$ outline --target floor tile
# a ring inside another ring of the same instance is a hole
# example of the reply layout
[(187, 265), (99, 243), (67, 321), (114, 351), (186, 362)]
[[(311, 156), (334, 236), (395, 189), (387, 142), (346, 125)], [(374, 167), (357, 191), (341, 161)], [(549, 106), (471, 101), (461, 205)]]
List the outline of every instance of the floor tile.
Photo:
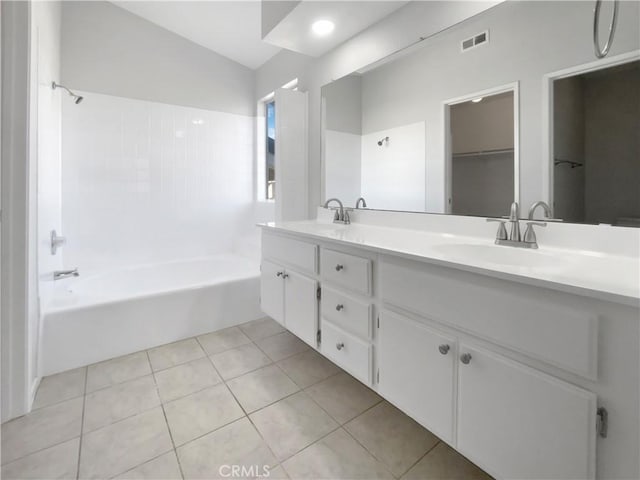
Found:
[(176, 456), (175, 451), (171, 451), (145, 463), (116, 477), (116, 480), (169, 480), (182, 479), (182, 477)]
[(207, 357), (155, 373), (155, 376), (161, 400), (167, 402), (190, 394), (221, 382), (222, 381)]
[(413, 467), (401, 478), (404, 480), (442, 479), (457, 480), (490, 480), (493, 478), (443, 442), (441, 442), (428, 453)]
[(206, 356), (198, 341), (194, 338), (184, 340), (148, 350), (149, 359), (153, 370), (157, 371), (165, 369), (191, 361)]
[(89, 433), (83, 436), (82, 440), (80, 466), (80, 478), (109, 478), (127, 471), (173, 449), (163, 412), (160, 406), (156, 408)]
[(275, 365), (271, 365), (236, 378), (229, 381), (227, 383), (232, 392), (246, 412), (251, 412), (270, 404), (287, 396), (299, 390), (295, 383), (291, 380)]
[(251, 343), (223, 352), (214, 355), (210, 357), (217, 370), (224, 379), (234, 378), (272, 363), (270, 359), (257, 347)]
[(439, 440), (432, 434), (399, 410), (387, 402), (382, 402), (345, 425), (345, 429), (370, 452), (387, 466), (396, 477), (403, 474), (429, 450), (437, 444)]
[(244, 416), (243, 411), (225, 385), (221, 384), (166, 404), (165, 412), (175, 446), (181, 445)]
[(102, 427), (160, 405), (160, 401), (153, 375), (148, 375), (88, 394), (86, 398), (83, 429), (85, 433)]
[(304, 392), (300, 392), (250, 415), (252, 421), (265, 439), (280, 461), (293, 455), (338, 427), (337, 423), (332, 419)]
[(24, 416), (10, 421), (2, 425), (1, 442), (2, 462), (7, 463), (42, 449), (64, 442), (80, 435), (82, 418), (83, 398), (80, 397), (36, 410)]
[[(269, 480), (289, 480), (290, 478), (285, 470), (282, 466), (283, 465), (279, 465), (277, 466), (269, 469), (269, 473), (267, 478), (269, 478)], [(261, 477), (257, 477), (255, 478), (259, 478)], [(264, 478), (264, 474), (263, 477), (261, 478)]]
[(120, 357), (89, 366), (87, 373), (87, 385), (86, 389), (87, 393), (119, 383), (139, 377), (150, 374), (151, 370), (148, 360), (146, 352), (138, 352), (133, 354)]
[(278, 361), (309, 349), (308, 345), (289, 332), (284, 332), (279, 334), (258, 340), (255, 343), (274, 361)]
[(244, 467), (247, 474), (242, 477), (255, 477), (264, 466), (272, 466), (277, 464), (275, 457), (249, 420), (246, 417), (204, 436), (177, 449), (178, 456), (185, 479), (199, 479), (230, 478), (230, 470), (233, 466)]
[(340, 424), (343, 424), (359, 415), (369, 408), (382, 401), (382, 398), (369, 388), (346, 373), (342, 372), (319, 383), (307, 389), (307, 393)]
[(381, 462), (377, 460), (359, 444), (343, 429), (339, 429), (284, 462), (284, 466), (291, 478), (300, 479), (394, 479), (393, 475), (389, 471)]
[(238, 327), (232, 327), (197, 337), (198, 340), (207, 354), (211, 355), (252, 342)]
[(75, 479), (77, 474), (79, 445), (80, 441), (79, 437), (37, 452), (8, 464), (2, 466), (1, 474), (1, 478), (6, 480), (17, 479)]
[(41, 380), (33, 405), (33, 409), (37, 409), (57, 403), (84, 395), (86, 376), (86, 367), (76, 369), (46, 377)]
[(239, 328), (251, 339), (255, 341), (256, 340), (268, 337), (285, 331), (285, 328), (271, 318), (263, 318), (240, 325)]
[(277, 363), (287, 375), (301, 388), (305, 388), (329, 377), (341, 371), (337, 366), (315, 351), (311, 349), (287, 358)]

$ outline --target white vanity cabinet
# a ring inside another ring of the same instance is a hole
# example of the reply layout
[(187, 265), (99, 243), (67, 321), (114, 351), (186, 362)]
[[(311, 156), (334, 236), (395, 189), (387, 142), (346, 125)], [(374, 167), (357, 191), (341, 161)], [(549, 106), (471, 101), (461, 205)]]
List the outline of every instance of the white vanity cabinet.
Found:
[(318, 317), (318, 305), (317, 301), (318, 283), (315, 277), (317, 266), (317, 245), (284, 237), (279, 237), (271, 235), (263, 235), (263, 259), (261, 265), (261, 307), (264, 312), (280, 323), (301, 339), (313, 347), (317, 347)]
[(371, 296), (373, 285), (371, 259), (343, 251), (326, 248), (320, 248), (320, 276), (322, 288), (320, 311), (321, 311), (321, 337), (320, 348), (322, 353), (368, 386), (373, 385), (373, 347), (371, 335), (372, 313), (373, 306)]
[(571, 479), (588, 479), (595, 477), (596, 409), (596, 396), (592, 393), (515, 361), (462, 341), (459, 346), (457, 429), (457, 450), (499, 478)]
[[(503, 479), (580, 479), (639, 478), (640, 387), (638, 361), (640, 354), (638, 308), (536, 285), (527, 284), (421, 260), (388, 250), (382, 251), (329, 239), (264, 231), (261, 292), (263, 310), (319, 352), (371, 388), (493, 476)], [(605, 439), (597, 423), (609, 417), (612, 425)]]
[(383, 309), (380, 316), (378, 336), (378, 350), (377, 354), (379, 375), (378, 382), (378, 392), (435, 434), (449, 443), (453, 443), (454, 393), (454, 378), (457, 349), (455, 338), (437, 331), (416, 321)]

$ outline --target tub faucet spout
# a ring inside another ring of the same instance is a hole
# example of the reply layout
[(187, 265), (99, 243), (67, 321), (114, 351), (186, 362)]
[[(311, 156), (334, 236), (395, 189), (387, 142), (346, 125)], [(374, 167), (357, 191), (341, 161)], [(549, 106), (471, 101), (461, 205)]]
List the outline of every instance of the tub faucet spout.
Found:
[(75, 269), (68, 270), (54, 271), (53, 275), (54, 279), (54, 281), (70, 277), (78, 277), (79, 275), (78, 268), (73, 268)]

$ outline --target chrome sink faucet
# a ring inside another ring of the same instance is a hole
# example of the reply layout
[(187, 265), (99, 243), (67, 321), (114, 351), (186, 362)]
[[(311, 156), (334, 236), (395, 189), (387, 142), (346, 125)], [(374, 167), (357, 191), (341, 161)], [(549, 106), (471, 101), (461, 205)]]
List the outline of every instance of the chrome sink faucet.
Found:
[(544, 212), (544, 216), (549, 219), (552, 217), (552, 214), (550, 206), (545, 202), (540, 200), (532, 204), (530, 208), (529, 207), (528, 218), (530, 220), (534, 220), (534, 215), (535, 211), (538, 207), (542, 207)]
[(507, 230), (505, 226), (506, 221), (502, 219), (487, 218), (487, 222), (499, 222), (498, 231), (496, 235), (495, 244), (523, 248), (538, 249), (537, 239), (533, 227), (535, 225), (544, 227), (548, 224), (544, 222), (539, 222), (531, 221), (527, 222), (527, 227), (525, 231), (524, 237), (521, 237), (519, 221), (519, 207), (517, 201), (511, 204), (510, 214), (508, 220), (511, 225), (509, 234), (507, 234)]
[(364, 198), (363, 197), (359, 197), (356, 202), (355, 208), (358, 209), (360, 208), (360, 204), (362, 204), (362, 208), (367, 208), (367, 204)]
[(339, 199), (335, 198), (330, 198), (324, 203), (324, 208), (329, 208), (330, 202), (338, 202), (339, 208), (335, 212), (333, 223), (346, 224), (350, 224), (349, 212), (345, 210), (342, 203)]
[(53, 276), (54, 281), (70, 277), (78, 277), (79, 275), (78, 268), (73, 269), (69, 270), (54, 271)]

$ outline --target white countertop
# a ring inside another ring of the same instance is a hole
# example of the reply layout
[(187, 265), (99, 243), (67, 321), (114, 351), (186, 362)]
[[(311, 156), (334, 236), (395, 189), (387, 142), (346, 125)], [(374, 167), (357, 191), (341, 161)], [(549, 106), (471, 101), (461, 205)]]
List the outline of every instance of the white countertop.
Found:
[(354, 223), (342, 225), (313, 220), (289, 222), (274, 222), (261, 224), (261, 228), (347, 245), (355, 246), (380, 253), (389, 254), (518, 282), (623, 304), (636, 307), (640, 307), (640, 263), (638, 258), (608, 253), (549, 247), (542, 245), (536, 250), (494, 245), (493, 238), (484, 238), (437, 232)]

